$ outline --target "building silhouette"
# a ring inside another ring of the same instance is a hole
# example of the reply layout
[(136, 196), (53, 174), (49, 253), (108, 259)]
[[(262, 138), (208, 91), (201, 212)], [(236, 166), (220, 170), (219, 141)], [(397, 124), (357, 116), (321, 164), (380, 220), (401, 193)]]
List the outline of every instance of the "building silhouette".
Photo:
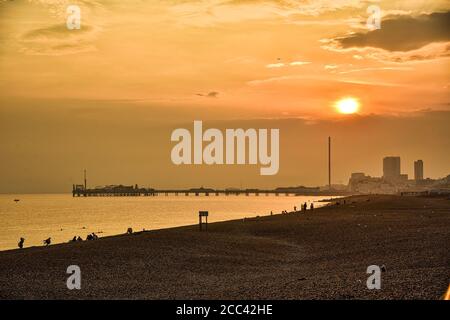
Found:
[(414, 177), (415, 181), (419, 181), (423, 180), (423, 162), (422, 160), (418, 160), (414, 162)]
[(383, 157), (383, 177), (372, 177), (361, 172), (352, 173), (348, 183), (347, 191), (358, 194), (400, 194), (404, 195), (411, 194), (446, 194), (450, 192), (450, 175), (440, 179), (424, 179), (423, 168), (423, 160), (414, 161), (414, 179), (408, 179), (408, 174), (401, 174), (400, 157), (393, 156)]
[(400, 161), (400, 157), (396, 156), (388, 156), (390, 157), (385, 157), (383, 160), (383, 177), (387, 180), (397, 180), (400, 178), (401, 174)]

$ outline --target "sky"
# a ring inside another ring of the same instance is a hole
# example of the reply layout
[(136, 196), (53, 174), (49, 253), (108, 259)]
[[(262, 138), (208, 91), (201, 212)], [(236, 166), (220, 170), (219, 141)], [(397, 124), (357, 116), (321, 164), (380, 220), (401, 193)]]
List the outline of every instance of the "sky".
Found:
[[(158, 187), (271, 187), (293, 185), (325, 185), (327, 181), (327, 137), (333, 136), (333, 183), (347, 183), (350, 173), (361, 171), (376, 177), (382, 174), (382, 157), (389, 155), (402, 156), (402, 172), (413, 175), (413, 160), (424, 159), (425, 176), (435, 178), (450, 174), (449, 84), (450, 56), (450, 1), (393, 0), (389, 1), (324, 0), (312, 1), (272, 0), (229, 0), (131, 1), (0, 0), (0, 177), (0, 192), (6, 193), (70, 191), (73, 183), (81, 183), (83, 169), (87, 168), (90, 186), (122, 183)], [(276, 176), (259, 176), (259, 166), (174, 166), (170, 160), (171, 132), (178, 127), (192, 129), (193, 120), (203, 120), (205, 128), (280, 128), (280, 170)], [(345, 115), (336, 111), (335, 102), (350, 96), (360, 102), (357, 114)], [(78, 5), (81, 10), (81, 29), (69, 30), (66, 25), (68, 5)], [(381, 10), (381, 29), (369, 29), (366, 22), (371, 14), (367, 9), (374, 4)]]

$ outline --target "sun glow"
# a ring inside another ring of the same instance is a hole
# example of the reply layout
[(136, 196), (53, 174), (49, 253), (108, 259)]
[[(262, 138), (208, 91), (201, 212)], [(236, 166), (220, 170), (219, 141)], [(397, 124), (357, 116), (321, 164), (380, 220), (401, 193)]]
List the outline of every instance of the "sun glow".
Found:
[(358, 100), (350, 97), (351, 98), (345, 98), (340, 100), (335, 103), (335, 106), (338, 112), (342, 114), (353, 114), (357, 112), (358, 112), (360, 105)]

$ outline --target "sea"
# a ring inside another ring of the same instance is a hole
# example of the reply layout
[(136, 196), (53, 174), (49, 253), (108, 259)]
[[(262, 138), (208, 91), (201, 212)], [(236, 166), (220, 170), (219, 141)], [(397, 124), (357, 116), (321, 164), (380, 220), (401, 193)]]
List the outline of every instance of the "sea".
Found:
[(260, 194), (259, 196), (251, 195), (188, 196), (162, 195), (150, 197), (72, 197), (72, 194), (20, 194), (8, 195), (2, 194), (0, 198), (0, 251), (18, 248), (18, 242), (21, 237), (25, 238), (24, 247), (43, 246), (43, 240), (51, 237), (52, 244), (68, 242), (75, 236), (85, 239), (88, 234), (94, 232), (100, 237), (123, 234), (130, 228), (136, 231), (161, 229), (187, 225), (198, 224), (198, 211), (209, 211), (208, 222), (214, 222), (254, 217), (280, 213), (284, 210), (292, 211), (295, 205), (299, 211), (302, 203), (308, 203), (308, 209), (312, 202), (315, 208), (325, 205), (321, 200), (330, 199), (330, 196), (281, 196)]

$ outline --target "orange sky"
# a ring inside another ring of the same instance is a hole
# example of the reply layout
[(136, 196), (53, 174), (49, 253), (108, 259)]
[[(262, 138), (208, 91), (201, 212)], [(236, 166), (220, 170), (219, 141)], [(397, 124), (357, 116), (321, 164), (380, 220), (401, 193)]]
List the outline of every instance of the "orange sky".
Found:
[[(225, 121), (229, 126), (266, 119), (270, 127), (281, 126), (280, 136), (287, 149), (281, 154), (288, 154), (300, 144), (309, 148), (309, 154), (289, 155), (300, 161), (297, 169), (292, 161), (281, 162), (279, 176), (261, 180), (252, 168), (239, 173), (248, 183), (272, 186), (283, 184), (326, 184), (324, 174), (312, 174), (323, 169), (322, 146), (310, 141), (321, 142), (332, 131), (333, 125), (325, 125), (329, 132), (312, 129), (301, 137), (290, 136), (296, 129), (278, 121), (282, 119), (300, 119), (304, 125), (340, 123), (336, 138), (346, 149), (352, 144), (366, 142), (354, 136), (372, 131), (379, 149), (361, 163), (349, 148), (349, 162), (342, 153), (342, 167), (336, 174), (336, 182), (346, 183), (350, 172), (357, 170), (379, 175), (380, 157), (389, 153), (407, 154), (411, 159), (429, 157), (429, 174), (436, 177), (450, 173), (448, 148), (449, 136), (446, 126), (437, 123), (429, 138), (435, 141), (426, 147), (409, 146), (402, 137), (393, 147), (375, 137), (384, 135), (372, 123), (348, 140), (341, 138), (370, 119), (380, 119), (391, 135), (402, 130), (418, 142), (424, 132), (418, 132), (404, 120), (411, 117), (428, 125), (438, 110), (443, 118), (448, 117), (449, 103), (450, 38), (448, 31), (450, 5), (448, 1), (365, 1), (343, 0), (302, 1), (284, 0), (256, 0), (88, 1), (17, 0), (0, 2), (0, 109), (2, 156), (9, 169), (3, 169), (10, 182), (0, 185), (0, 192), (63, 191), (77, 179), (77, 174), (85, 167), (98, 174), (98, 184), (126, 182), (161, 185), (176, 184), (166, 177), (177, 176), (177, 184), (213, 184), (236, 169), (224, 168), (204, 168), (214, 177), (205, 181), (192, 180), (192, 168), (171, 167), (167, 149), (170, 145), (170, 130), (179, 125), (191, 126), (190, 120)], [(336, 100), (352, 95), (361, 102), (358, 119), (336, 113), (333, 106)], [(367, 6), (377, 4), (383, 12), (381, 29), (373, 32), (366, 28)], [(67, 30), (66, 25), (66, 9), (69, 4), (79, 5), (82, 13), (81, 30)], [(159, 137), (133, 144), (133, 150), (129, 151), (130, 132)], [(139, 160), (124, 161), (114, 150), (125, 150), (139, 154)], [(100, 148), (99, 133), (88, 124), (101, 127), (110, 133)], [(34, 156), (42, 160), (40, 166), (21, 161)], [(90, 156), (75, 152), (84, 147), (92, 148)], [(48, 165), (56, 155), (63, 166)], [(159, 166), (162, 174), (146, 167), (148, 163)], [(239, 185), (241, 179), (230, 179), (222, 183)], [(64, 136), (65, 140), (48, 145), (56, 136)], [(127, 167), (119, 175), (115, 161)], [(60, 177), (48, 180), (48, 172)], [(391, 121), (397, 121), (401, 127), (391, 126)], [(82, 162), (70, 163), (77, 156)]]

